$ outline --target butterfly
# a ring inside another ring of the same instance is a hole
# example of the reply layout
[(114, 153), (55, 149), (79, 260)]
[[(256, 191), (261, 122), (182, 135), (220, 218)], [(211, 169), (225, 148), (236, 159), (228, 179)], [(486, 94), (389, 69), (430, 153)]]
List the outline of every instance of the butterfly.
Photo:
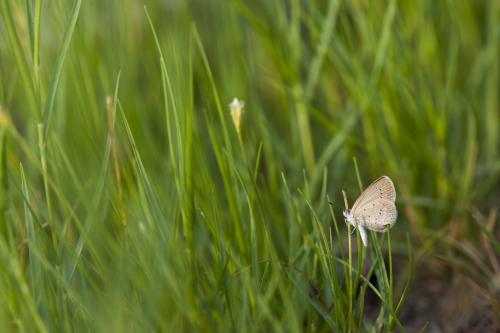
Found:
[(381, 232), (386, 231), (395, 224), (397, 217), (397, 210), (395, 204), (396, 194), (395, 187), (391, 179), (387, 176), (382, 176), (369, 185), (357, 199), (351, 209), (348, 209), (343, 212), (346, 222), (358, 229), (364, 246), (366, 247), (368, 243), (368, 239), (366, 229)]

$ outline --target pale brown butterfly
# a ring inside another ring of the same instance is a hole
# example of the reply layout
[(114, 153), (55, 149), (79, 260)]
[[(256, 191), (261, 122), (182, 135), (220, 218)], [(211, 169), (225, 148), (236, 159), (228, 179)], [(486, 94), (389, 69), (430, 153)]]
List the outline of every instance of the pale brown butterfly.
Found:
[(348, 209), (343, 212), (346, 222), (358, 229), (364, 246), (366, 247), (368, 243), (368, 239), (366, 229), (381, 232), (386, 231), (395, 224), (397, 217), (397, 212), (395, 204), (396, 194), (394, 185), (391, 179), (387, 176), (382, 176), (369, 185), (357, 199), (351, 209)]

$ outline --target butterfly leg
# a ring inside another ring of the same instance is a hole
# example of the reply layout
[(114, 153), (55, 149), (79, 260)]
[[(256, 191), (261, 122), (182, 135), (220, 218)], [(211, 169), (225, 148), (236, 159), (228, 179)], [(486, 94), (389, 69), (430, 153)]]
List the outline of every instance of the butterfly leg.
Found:
[(368, 243), (368, 238), (366, 230), (363, 226), (359, 225), (358, 224), (358, 229), (360, 233), (361, 239), (363, 243), (363, 244), (366, 248)]

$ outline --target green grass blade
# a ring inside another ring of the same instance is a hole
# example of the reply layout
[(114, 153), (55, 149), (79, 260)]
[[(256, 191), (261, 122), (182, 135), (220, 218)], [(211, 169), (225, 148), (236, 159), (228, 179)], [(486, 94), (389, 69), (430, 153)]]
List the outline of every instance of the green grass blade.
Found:
[[(66, 282), (71, 283), (83, 250), (95, 221), (99, 212), (99, 208), (102, 203), (101, 202), (105, 192), (105, 187), (109, 172), (109, 164), (111, 153), (111, 142), (112, 138), (108, 136), (105, 147), (103, 156), (102, 163), (96, 184), (96, 188), (86, 220), (84, 221), (82, 233), (79, 238), (75, 248), (73, 257), (67, 275)], [(117, 102), (120, 79), (120, 74), (119, 74), (116, 81), (114, 97), (113, 113), (116, 113)]]
[(38, 107), (35, 96), (36, 96), (31, 73), (27, 61), (26, 56), (23, 51), (22, 45), (16, 27), (15, 20), (13, 16), (13, 12), (10, 1), (1, 1), (0, 6), (1, 14), (3, 18), (3, 26), (8, 37), (10, 47), (13, 53), (14, 59), (20, 72), (21, 77), (25, 92), (28, 98), (29, 110), (34, 118), (37, 119), (41, 116)]
[(57, 90), (63, 69), (64, 64), (69, 48), (73, 34), (79, 15), (82, 0), (74, 0), (73, 6), (69, 21), (66, 27), (61, 46), (57, 57), (55, 66), (50, 83), (47, 97), (45, 103), (43, 113), (43, 119), (45, 130), (45, 142), (49, 132), (52, 115), (54, 107)]
[[(397, 318), (402, 312), (403, 308), (407, 301), (410, 293), (410, 289), (414, 278), (414, 258), (413, 254), (412, 245), (410, 241), (410, 237), (407, 233), (406, 238), (407, 238), (408, 260), (408, 265), (407, 263), (408, 271), (408, 275), (406, 283), (404, 287), (399, 301), (394, 312)], [(394, 323), (393, 321), (390, 327), (390, 331), (394, 329)]]
[(320, 72), (332, 38), (340, 5), (340, 1), (332, 0), (329, 4), (326, 16), (324, 22), (320, 40), (317, 46), (316, 54), (312, 62), (310, 71), (309, 71), (305, 87), (304, 95), (304, 99), (309, 102), (312, 97), (320, 76)]

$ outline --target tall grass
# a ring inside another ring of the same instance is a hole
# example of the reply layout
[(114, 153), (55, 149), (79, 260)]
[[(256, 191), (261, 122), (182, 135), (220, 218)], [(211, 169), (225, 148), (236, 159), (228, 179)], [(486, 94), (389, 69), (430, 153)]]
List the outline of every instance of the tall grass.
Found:
[[(497, 2), (307, 1), (101, 1), (28, 1), (0, 1), (0, 187), (0, 331), (286, 331), (405, 331), (400, 319), (413, 280), (414, 254), (431, 256), (442, 251), (453, 254), (453, 242), (465, 236), (475, 244), (482, 230), (494, 241), (494, 232), (471, 221), (471, 209), (486, 211), (497, 201), (500, 171), (498, 126), (499, 24), (500, 9)], [(389, 234), (370, 234), (370, 245), (367, 249), (343, 222), (342, 188), (346, 190), (351, 204), (366, 184), (384, 173), (397, 183), (399, 220)], [(236, 132), (227, 107), (234, 96), (246, 101), (240, 134)], [(364, 304), (367, 293), (375, 294), (377, 307)], [(488, 280), (494, 273), (485, 268), (484, 277)], [(394, 256), (402, 266), (395, 270)]]

